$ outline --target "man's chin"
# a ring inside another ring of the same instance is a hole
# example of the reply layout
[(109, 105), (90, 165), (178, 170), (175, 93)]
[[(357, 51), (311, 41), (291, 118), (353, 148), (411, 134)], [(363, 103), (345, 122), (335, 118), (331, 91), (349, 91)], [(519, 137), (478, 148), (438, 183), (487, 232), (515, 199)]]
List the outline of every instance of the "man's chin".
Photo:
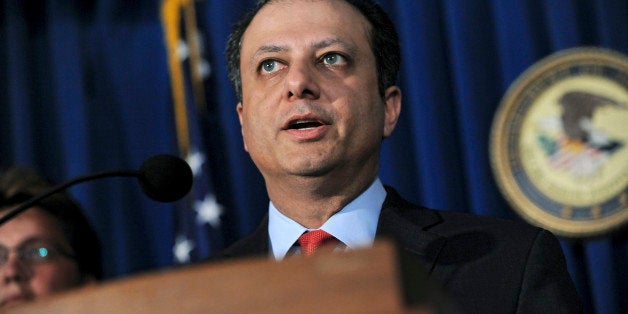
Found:
[(300, 167), (293, 170), (292, 173), (294, 176), (298, 176), (303, 178), (306, 179), (315, 179), (324, 177), (324, 176), (330, 172), (330, 167), (324, 167), (320, 165), (310, 165), (306, 167)]
[(300, 154), (294, 154), (287, 159), (288, 162), (284, 163), (283, 167), (286, 172), (296, 176), (311, 177), (319, 177), (327, 174), (334, 169), (334, 160), (328, 156), (320, 156), (313, 154), (307, 155), (307, 153)]

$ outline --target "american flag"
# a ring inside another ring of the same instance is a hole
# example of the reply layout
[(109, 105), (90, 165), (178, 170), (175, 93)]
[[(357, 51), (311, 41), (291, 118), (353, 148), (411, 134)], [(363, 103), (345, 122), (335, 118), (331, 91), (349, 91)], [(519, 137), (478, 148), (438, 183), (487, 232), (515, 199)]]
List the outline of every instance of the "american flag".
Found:
[(205, 258), (224, 246), (221, 230), (221, 218), (224, 208), (217, 200), (214, 186), (209, 172), (211, 168), (211, 157), (207, 154), (209, 150), (205, 125), (208, 115), (205, 88), (207, 80), (211, 74), (211, 68), (205, 57), (203, 34), (197, 25), (196, 19), (195, 0), (167, 0), (162, 3), (161, 14), (167, 48), (173, 99), (175, 121), (180, 154), (188, 163), (193, 170), (194, 180), (192, 189), (186, 198), (178, 203), (175, 226), (176, 229), (173, 250), (174, 261), (180, 264), (192, 262)]

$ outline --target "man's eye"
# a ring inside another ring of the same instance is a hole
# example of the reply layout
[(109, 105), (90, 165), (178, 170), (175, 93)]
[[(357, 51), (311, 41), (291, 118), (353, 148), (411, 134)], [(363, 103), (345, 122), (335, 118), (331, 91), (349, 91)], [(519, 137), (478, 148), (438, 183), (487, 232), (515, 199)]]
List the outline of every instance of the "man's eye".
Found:
[(331, 53), (329, 54), (328, 54), (323, 57), (323, 61), (325, 64), (332, 65), (336, 65), (345, 63), (346, 61), (345, 57), (337, 53)]
[(280, 63), (276, 60), (266, 60), (261, 63), (261, 70), (266, 73), (272, 73), (276, 71), (280, 68)]
[(36, 247), (32, 247), (24, 250), (23, 255), (23, 257), (29, 260), (36, 260), (49, 258), (52, 253), (50, 249), (44, 246), (38, 246)]

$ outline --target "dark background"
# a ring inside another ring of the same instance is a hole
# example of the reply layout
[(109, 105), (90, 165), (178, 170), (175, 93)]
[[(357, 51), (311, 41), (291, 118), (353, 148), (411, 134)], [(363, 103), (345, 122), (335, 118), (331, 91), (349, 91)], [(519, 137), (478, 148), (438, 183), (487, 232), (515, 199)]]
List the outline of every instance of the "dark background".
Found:
[[(227, 78), (223, 50), (231, 25), (252, 1), (209, 0), (196, 2), (196, 21), (204, 43), (202, 56), (209, 66), (203, 81), (205, 100), (195, 106), (189, 79), (182, 82), (187, 108), (190, 134), (185, 139), (176, 131), (172, 83), (165, 37), (166, 24), (160, 8), (175, 2), (106, 0), (90, 1), (0, 1), (0, 165), (25, 164), (33, 166), (55, 182), (96, 171), (121, 168), (137, 169), (144, 159), (156, 153), (179, 154), (180, 143), (188, 141), (194, 151), (205, 152), (207, 159), (190, 198), (173, 204), (160, 204), (145, 197), (132, 179), (115, 178), (87, 184), (69, 190), (82, 204), (102, 239), (108, 279), (173, 266), (173, 245), (185, 236), (194, 241), (191, 260), (206, 257), (253, 230), (268, 207), (262, 178), (244, 151), (235, 109), (236, 99)], [(583, 46), (605, 47), (626, 54), (628, 50), (628, 4), (625, 0), (497, 1), (435, 0), (409, 1), (380, 1), (396, 23), (402, 40), (403, 61), (401, 82), (404, 98), (401, 120), (391, 139), (385, 140), (380, 178), (410, 200), (438, 209), (462, 211), (519, 220), (497, 187), (489, 162), (489, 138), (492, 121), (501, 99), (512, 82), (534, 63), (559, 50)], [(584, 240), (561, 239), (571, 273), (589, 313), (618, 313), (627, 310), (628, 248), (625, 236), (616, 235)], [(194, 200), (203, 198), (204, 193), (212, 193), (221, 205), (220, 220), (195, 224)]]

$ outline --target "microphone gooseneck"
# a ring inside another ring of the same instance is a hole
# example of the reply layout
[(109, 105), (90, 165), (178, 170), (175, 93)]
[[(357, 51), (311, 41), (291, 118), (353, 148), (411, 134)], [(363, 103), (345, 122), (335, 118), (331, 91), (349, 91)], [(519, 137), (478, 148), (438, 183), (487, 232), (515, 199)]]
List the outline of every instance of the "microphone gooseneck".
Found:
[(43, 199), (50, 196), (78, 183), (109, 177), (137, 177), (140, 185), (144, 193), (152, 199), (162, 202), (172, 202), (180, 199), (186, 195), (191, 189), (193, 178), (192, 170), (186, 162), (180, 158), (170, 155), (161, 154), (150, 157), (143, 162), (139, 171), (131, 170), (118, 170), (101, 172), (77, 177), (53, 187), (45, 193), (36, 196), (23, 203), (0, 218), (0, 226), (25, 210), (34, 206)]

